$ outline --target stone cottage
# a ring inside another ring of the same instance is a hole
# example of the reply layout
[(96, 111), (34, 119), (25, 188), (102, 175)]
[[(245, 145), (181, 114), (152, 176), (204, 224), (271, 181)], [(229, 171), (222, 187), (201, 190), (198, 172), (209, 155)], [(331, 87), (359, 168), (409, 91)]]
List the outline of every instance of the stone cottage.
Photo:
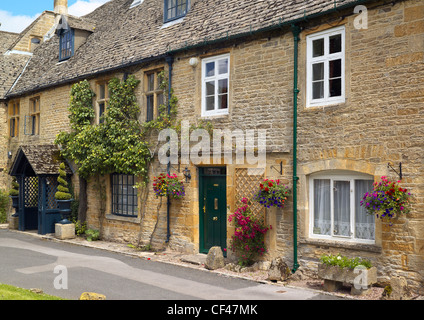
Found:
[[(175, 173), (185, 184), (185, 198), (169, 202), (156, 197), (150, 184), (143, 193), (134, 186), (139, 178), (115, 172), (88, 180), (86, 220), (90, 228), (100, 229), (104, 239), (170, 248), (191, 253), (206, 252), (213, 246), (227, 247), (235, 229), (227, 218), (241, 203), (242, 197), (252, 199), (263, 179), (278, 179), (292, 188), (292, 195), (282, 208), (265, 208), (254, 202), (251, 209), (273, 227), (267, 234), (268, 260), (279, 255), (296, 270), (300, 265), (315, 270), (320, 255), (331, 253), (368, 258), (377, 266), (380, 280), (384, 282), (394, 276), (404, 276), (415, 289), (423, 291), (424, 253), (423, 187), (424, 109), (424, 7), (421, 1), (323, 0), (287, 2), (283, 1), (149, 0), (112, 0), (90, 14), (80, 18), (69, 16), (63, 10), (55, 24), (53, 36), (40, 43), (22, 74), (5, 95), (3, 110), (9, 138), (4, 150), (8, 173), (12, 171), (23, 179), (25, 175), (22, 153), (26, 146), (53, 146), (57, 133), (69, 130), (68, 108), (71, 85), (87, 78), (94, 93), (93, 104), (96, 116), (93, 125), (97, 125), (108, 108), (108, 81), (115, 77), (123, 79), (132, 74), (140, 81), (136, 93), (142, 123), (154, 119), (166, 93), (157, 85), (162, 71), (178, 100), (177, 118), (195, 126), (202, 120), (210, 122), (215, 130), (228, 130), (233, 137), (234, 148), (229, 158), (221, 153), (186, 162), (181, 159), (170, 165), (159, 162), (157, 149), (152, 148), (155, 157), (149, 172), (151, 180), (161, 173)], [(362, 197), (383, 175), (399, 182), (412, 193), (412, 211), (397, 219), (390, 225), (366, 214), (359, 203)], [(249, 145), (253, 139), (254, 159), (237, 158), (236, 146)], [(14, 117), (9, 114), (14, 101), (20, 104), (18, 134), (10, 131)], [(78, 191), (77, 169), (70, 164), (75, 190)], [(266, 157), (260, 162), (260, 150)]]

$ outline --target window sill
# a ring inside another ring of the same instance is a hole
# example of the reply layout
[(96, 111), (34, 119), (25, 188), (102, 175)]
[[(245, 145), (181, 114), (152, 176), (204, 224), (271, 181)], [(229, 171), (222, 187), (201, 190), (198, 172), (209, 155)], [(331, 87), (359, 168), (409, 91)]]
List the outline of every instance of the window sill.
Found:
[(340, 241), (332, 240), (316, 239), (310, 238), (308, 239), (300, 239), (299, 244), (313, 245), (323, 247), (330, 247), (348, 249), (354, 250), (371, 252), (378, 253), (382, 253), (382, 248), (375, 244), (368, 244), (364, 243), (352, 242)]
[(111, 220), (126, 222), (132, 223), (136, 223), (136, 224), (140, 223), (141, 219), (138, 217), (129, 217), (119, 216), (111, 214), (106, 214), (106, 219)]
[(181, 23), (183, 21), (185, 16), (172, 20), (164, 22), (164, 23), (161, 27), (160, 29), (162, 29)]
[(228, 118), (229, 114), (229, 112), (225, 113), (221, 113), (209, 114), (202, 114), (201, 118), (204, 120), (216, 120)]

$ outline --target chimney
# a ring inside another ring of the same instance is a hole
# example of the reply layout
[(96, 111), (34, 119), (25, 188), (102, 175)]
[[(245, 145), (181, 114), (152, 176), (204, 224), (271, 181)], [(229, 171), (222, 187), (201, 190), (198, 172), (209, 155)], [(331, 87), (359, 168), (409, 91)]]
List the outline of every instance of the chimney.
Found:
[(68, 13), (68, 1), (66, 0), (54, 0), (54, 12), (57, 14), (63, 14), (67, 15)]

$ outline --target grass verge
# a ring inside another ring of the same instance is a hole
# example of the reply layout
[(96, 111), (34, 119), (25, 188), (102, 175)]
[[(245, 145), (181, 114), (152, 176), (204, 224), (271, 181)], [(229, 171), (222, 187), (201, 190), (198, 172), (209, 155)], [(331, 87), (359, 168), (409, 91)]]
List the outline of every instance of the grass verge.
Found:
[(43, 293), (37, 293), (27, 289), (24, 289), (4, 284), (0, 284), (0, 300), (66, 300), (59, 297), (53, 296)]

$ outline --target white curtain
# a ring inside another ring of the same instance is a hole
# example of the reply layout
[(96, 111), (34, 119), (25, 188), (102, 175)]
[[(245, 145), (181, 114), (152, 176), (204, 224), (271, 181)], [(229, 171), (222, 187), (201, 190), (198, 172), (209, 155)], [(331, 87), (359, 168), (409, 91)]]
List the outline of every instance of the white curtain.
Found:
[(314, 224), (313, 233), (316, 234), (327, 235), (331, 235), (331, 216), (330, 179), (314, 179)]
[(355, 238), (362, 239), (375, 240), (375, 219), (374, 215), (371, 215), (366, 212), (364, 207), (359, 204), (362, 199), (364, 194), (372, 190), (372, 185), (373, 181), (369, 180), (355, 180)]
[(350, 219), (351, 215), (350, 196), (350, 181), (334, 181), (333, 185), (334, 209), (334, 235), (346, 236), (351, 237)]

